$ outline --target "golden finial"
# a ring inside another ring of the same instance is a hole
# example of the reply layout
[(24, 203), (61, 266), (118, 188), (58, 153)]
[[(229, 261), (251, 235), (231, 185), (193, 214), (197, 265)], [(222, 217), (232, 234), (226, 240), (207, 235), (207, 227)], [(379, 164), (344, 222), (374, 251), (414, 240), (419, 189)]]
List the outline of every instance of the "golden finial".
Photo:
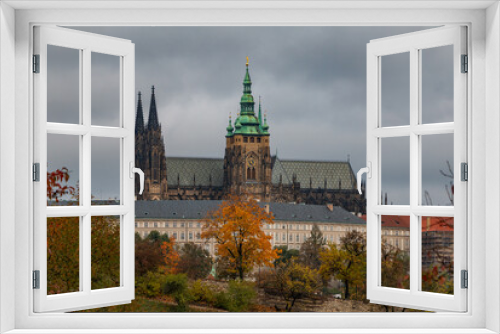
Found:
[(246, 60), (246, 66), (250, 65), (249, 64), (249, 58), (247, 55)]

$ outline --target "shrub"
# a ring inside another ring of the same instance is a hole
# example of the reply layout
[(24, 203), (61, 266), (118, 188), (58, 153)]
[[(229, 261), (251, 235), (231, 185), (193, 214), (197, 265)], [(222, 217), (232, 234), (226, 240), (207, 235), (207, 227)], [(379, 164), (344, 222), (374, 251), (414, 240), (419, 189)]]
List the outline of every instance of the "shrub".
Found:
[(186, 274), (177, 274), (173, 275), (166, 275), (165, 282), (162, 287), (162, 290), (164, 294), (172, 296), (178, 304), (176, 310), (176, 311), (181, 312), (186, 312), (188, 309), (187, 303), (189, 302), (190, 298), (188, 287), (188, 280)]
[(144, 275), (136, 278), (136, 290), (137, 294), (151, 298), (160, 296), (162, 292), (162, 287), (166, 282), (167, 276), (159, 272), (149, 271)]
[(231, 312), (241, 312), (248, 311), (250, 307), (254, 302), (257, 295), (253, 284), (249, 282), (239, 281), (229, 281), (229, 287), (227, 292), (220, 292), (216, 294), (214, 306), (224, 309)]
[(209, 285), (205, 283), (200, 280), (195, 280), (197, 281), (193, 282), (189, 290), (189, 293), (192, 298), (193, 301), (200, 302), (205, 302), (211, 305), (215, 303), (216, 299), (216, 295)]
[(250, 282), (240, 281), (229, 281), (229, 287), (228, 292), (230, 296), (231, 304), (231, 309), (228, 311), (235, 312), (242, 312), (248, 310), (249, 306), (254, 303), (257, 294), (254, 287), (254, 284)]

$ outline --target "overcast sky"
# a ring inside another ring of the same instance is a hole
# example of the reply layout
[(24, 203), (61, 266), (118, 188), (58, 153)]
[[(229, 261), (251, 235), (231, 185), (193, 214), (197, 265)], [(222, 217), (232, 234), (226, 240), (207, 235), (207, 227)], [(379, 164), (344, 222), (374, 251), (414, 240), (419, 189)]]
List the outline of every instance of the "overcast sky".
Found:
[[(207, 157), (223, 157), (229, 112), (235, 117), (239, 109), (246, 58), (250, 58), (250, 73), (253, 84), (252, 89), (255, 100), (262, 96), (262, 108), (266, 110), (271, 136), (271, 150), (283, 159), (346, 161), (349, 155), (354, 172), (366, 164), (366, 45), (370, 40), (424, 29), (412, 27), (91, 27), (77, 29), (131, 40), (136, 46), (136, 91), (142, 91), (145, 116), (147, 122), (152, 84), (156, 89), (156, 102), (166, 144), (166, 156)], [(423, 56), (423, 122), (452, 121), (453, 99), (452, 74), (450, 65), (451, 47), (444, 47), (437, 50), (425, 50)], [(52, 58), (53, 69), (49, 76), (49, 120), (71, 122), (78, 121), (77, 57), (57, 49)], [(409, 124), (409, 57), (403, 54), (383, 58), (382, 123), (387, 126)], [(110, 56), (93, 57), (92, 121), (99, 125), (117, 125), (118, 60)], [(409, 167), (408, 140), (384, 139), (382, 173), (384, 192), (388, 192), (388, 201), (397, 204), (409, 204), (408, 183)], [(452, 161), (452, 138), (434, 138), (424, 138), (423, 188), (428, 190), (434, 204), (446, 205), (449, 201), (443, 186), (449, 182), (438, 170), (446, 168), (446, 160)], [(102, 140), (92, 158), (100, 163), (100, 178), (92, 180), (92, 193), (104, 199), (117, 193), (118, 178), (109, 166), (111, 162), (118, 165), (116, 144)], [(59, 156), (70, 141), (58, 141), (49, 159), (54, 165), (73, 164)]]

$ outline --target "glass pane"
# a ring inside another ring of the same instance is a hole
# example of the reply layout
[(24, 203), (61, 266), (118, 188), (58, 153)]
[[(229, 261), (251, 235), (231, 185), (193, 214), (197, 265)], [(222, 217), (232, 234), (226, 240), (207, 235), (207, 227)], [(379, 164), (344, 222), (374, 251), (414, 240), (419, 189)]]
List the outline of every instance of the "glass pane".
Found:
[(409, 289), (410, 285), (410, 216), (402, 216), (382, 215), (381, 220), (381, 286), (404, 289)]
[(409, 198), (410, 188), (409, 176), (410, 170), (409, 161), (410, 157), (409, 152), (409, 137), (396, 137), (392, 138), (381, 138), (381, 189), (380, 200), (382, 205), (409, 205)]
[(47, 134), (47, 206), (62, 206), (79, 205), (79, 180), (80, 176), (79, 171), (79, 136), (52, 134)]
[(455, 135), (451, 134), (441, 134), (439, 135), (427, 135), (421, 137), (422, 177), (421, 176), (422, 187), (422, 205), (435, 205), (448, 206), (453, 205), (454, 189), (453, 182), (454, 170), (453, 166), (454, 160), (454, 152), (453, 154), (454, 145), (453, 140)]
[(453, 52), (453, 45), (421, 50), (422, 82), (422, 123), (453, 122), (454, 103), (454, 99)]
[(80, 120), (80, 101), (79, 97), (80, 87), (80, 50), (48, 45), (47, 48), (47, 122), (53, 122), (79, 124)]
[(92, 75), (92, 80), (91, 82), (92, 88), (91, 92), (92, 96), (92, 110), (91, 115), (92, 121), (92, 125), (109, 126), (120, 127), (120, 57), (93, 52), (91, 57)]
[(384, 56), (381, 57), (381, 125), (382, 127), (394, 126), (409, 125), (410, 115), (410, 58), (409, 51), (404, 53)]
[(91, 281), (91, 287), (93, 290), (120, 286), (120, 216), (95, 216), (91, 218), (91, 267), (92, 274)]
[(120, 143), (121, 139), (116, 138), (92, 137), (91, 144), (92, 160), (92, 205), (116, 205), (120, 204)]
[(79, 291), (79, 287), (80, 281), (79, 277), (80, 273), (79, 248), (80, 232), (80, 217), (63, 217), (61, 218), (47, 218), (47, 294), (58, 294)]
[(454, 294), (454, 217), (421, 217), (422, 237), (422, 291), (449, 294)]

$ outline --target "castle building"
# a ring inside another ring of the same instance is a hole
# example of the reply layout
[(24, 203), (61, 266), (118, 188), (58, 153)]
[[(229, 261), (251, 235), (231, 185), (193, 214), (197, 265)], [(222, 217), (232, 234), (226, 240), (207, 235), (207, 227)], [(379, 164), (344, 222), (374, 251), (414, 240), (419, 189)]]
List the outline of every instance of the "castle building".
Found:
[[(325, 243), (340, 244), (341, 238), (351, 231), (366, 233), (366, 216), (359, 217), (354, 215), (342, 208), (331, 205), (316, 205), (281, 203), (266, 203), (260, 202), (259, 206), (268, 212), (272, 213), (274, 224), (264, 224), (263, 229), (266, 235), (271, 236), (270, 241), (273, 247), (280, 246), (286, 246), (290, 249), (299, 249), (303, 242), (310, 237), (314, 224), (318, 227), (323, 236)], [(150, 232), (156, 231), (174, 238), (179, 245), (187, 243), (194, 243), (209, 251), (211, 255), (215, 255), (216, 249), (214, 240), (201, 238), (206, 217), (221, 205), (223, 201), (181, 201), (135, 201), (135, 230), (141, 238), (147, 237)], [(409, 252), (409, 224), (396, 222), (400, 216), (391, 220), (392, 217), (384, 216), (388, 220), (381, 225), (384, 242), (391, 248)]]
[[(248, 61), (243, 84), (243, 94), (240, 101), (240, 111), (233, 123), (230, 117), (225, 136), (226, 146), (223, 158), (165, 157), (165, 145), (157, 115), (156, 100), (153, 86), (147, 127), (145, 127), (141, 93), (138, 97), (136, 120), (136, 165), (145, 172), (145, 185), (143, 195), (138, 195), (137, 200), (221, 200), (231, 195), (250, 197), (263, 202), (299, 203), (323, 205), (330, 204), (342, 207), (351, 212), (364, 213), (366, 209), (366, 199), (356, 191), (356, 178), (349, 161), (326, 161), (284, 160), (270, 154), (271, 135), (266, 115), (263, 115), (260, 100), (256, 115)], [(136, 180), (136, 194), (140, 187)]]

